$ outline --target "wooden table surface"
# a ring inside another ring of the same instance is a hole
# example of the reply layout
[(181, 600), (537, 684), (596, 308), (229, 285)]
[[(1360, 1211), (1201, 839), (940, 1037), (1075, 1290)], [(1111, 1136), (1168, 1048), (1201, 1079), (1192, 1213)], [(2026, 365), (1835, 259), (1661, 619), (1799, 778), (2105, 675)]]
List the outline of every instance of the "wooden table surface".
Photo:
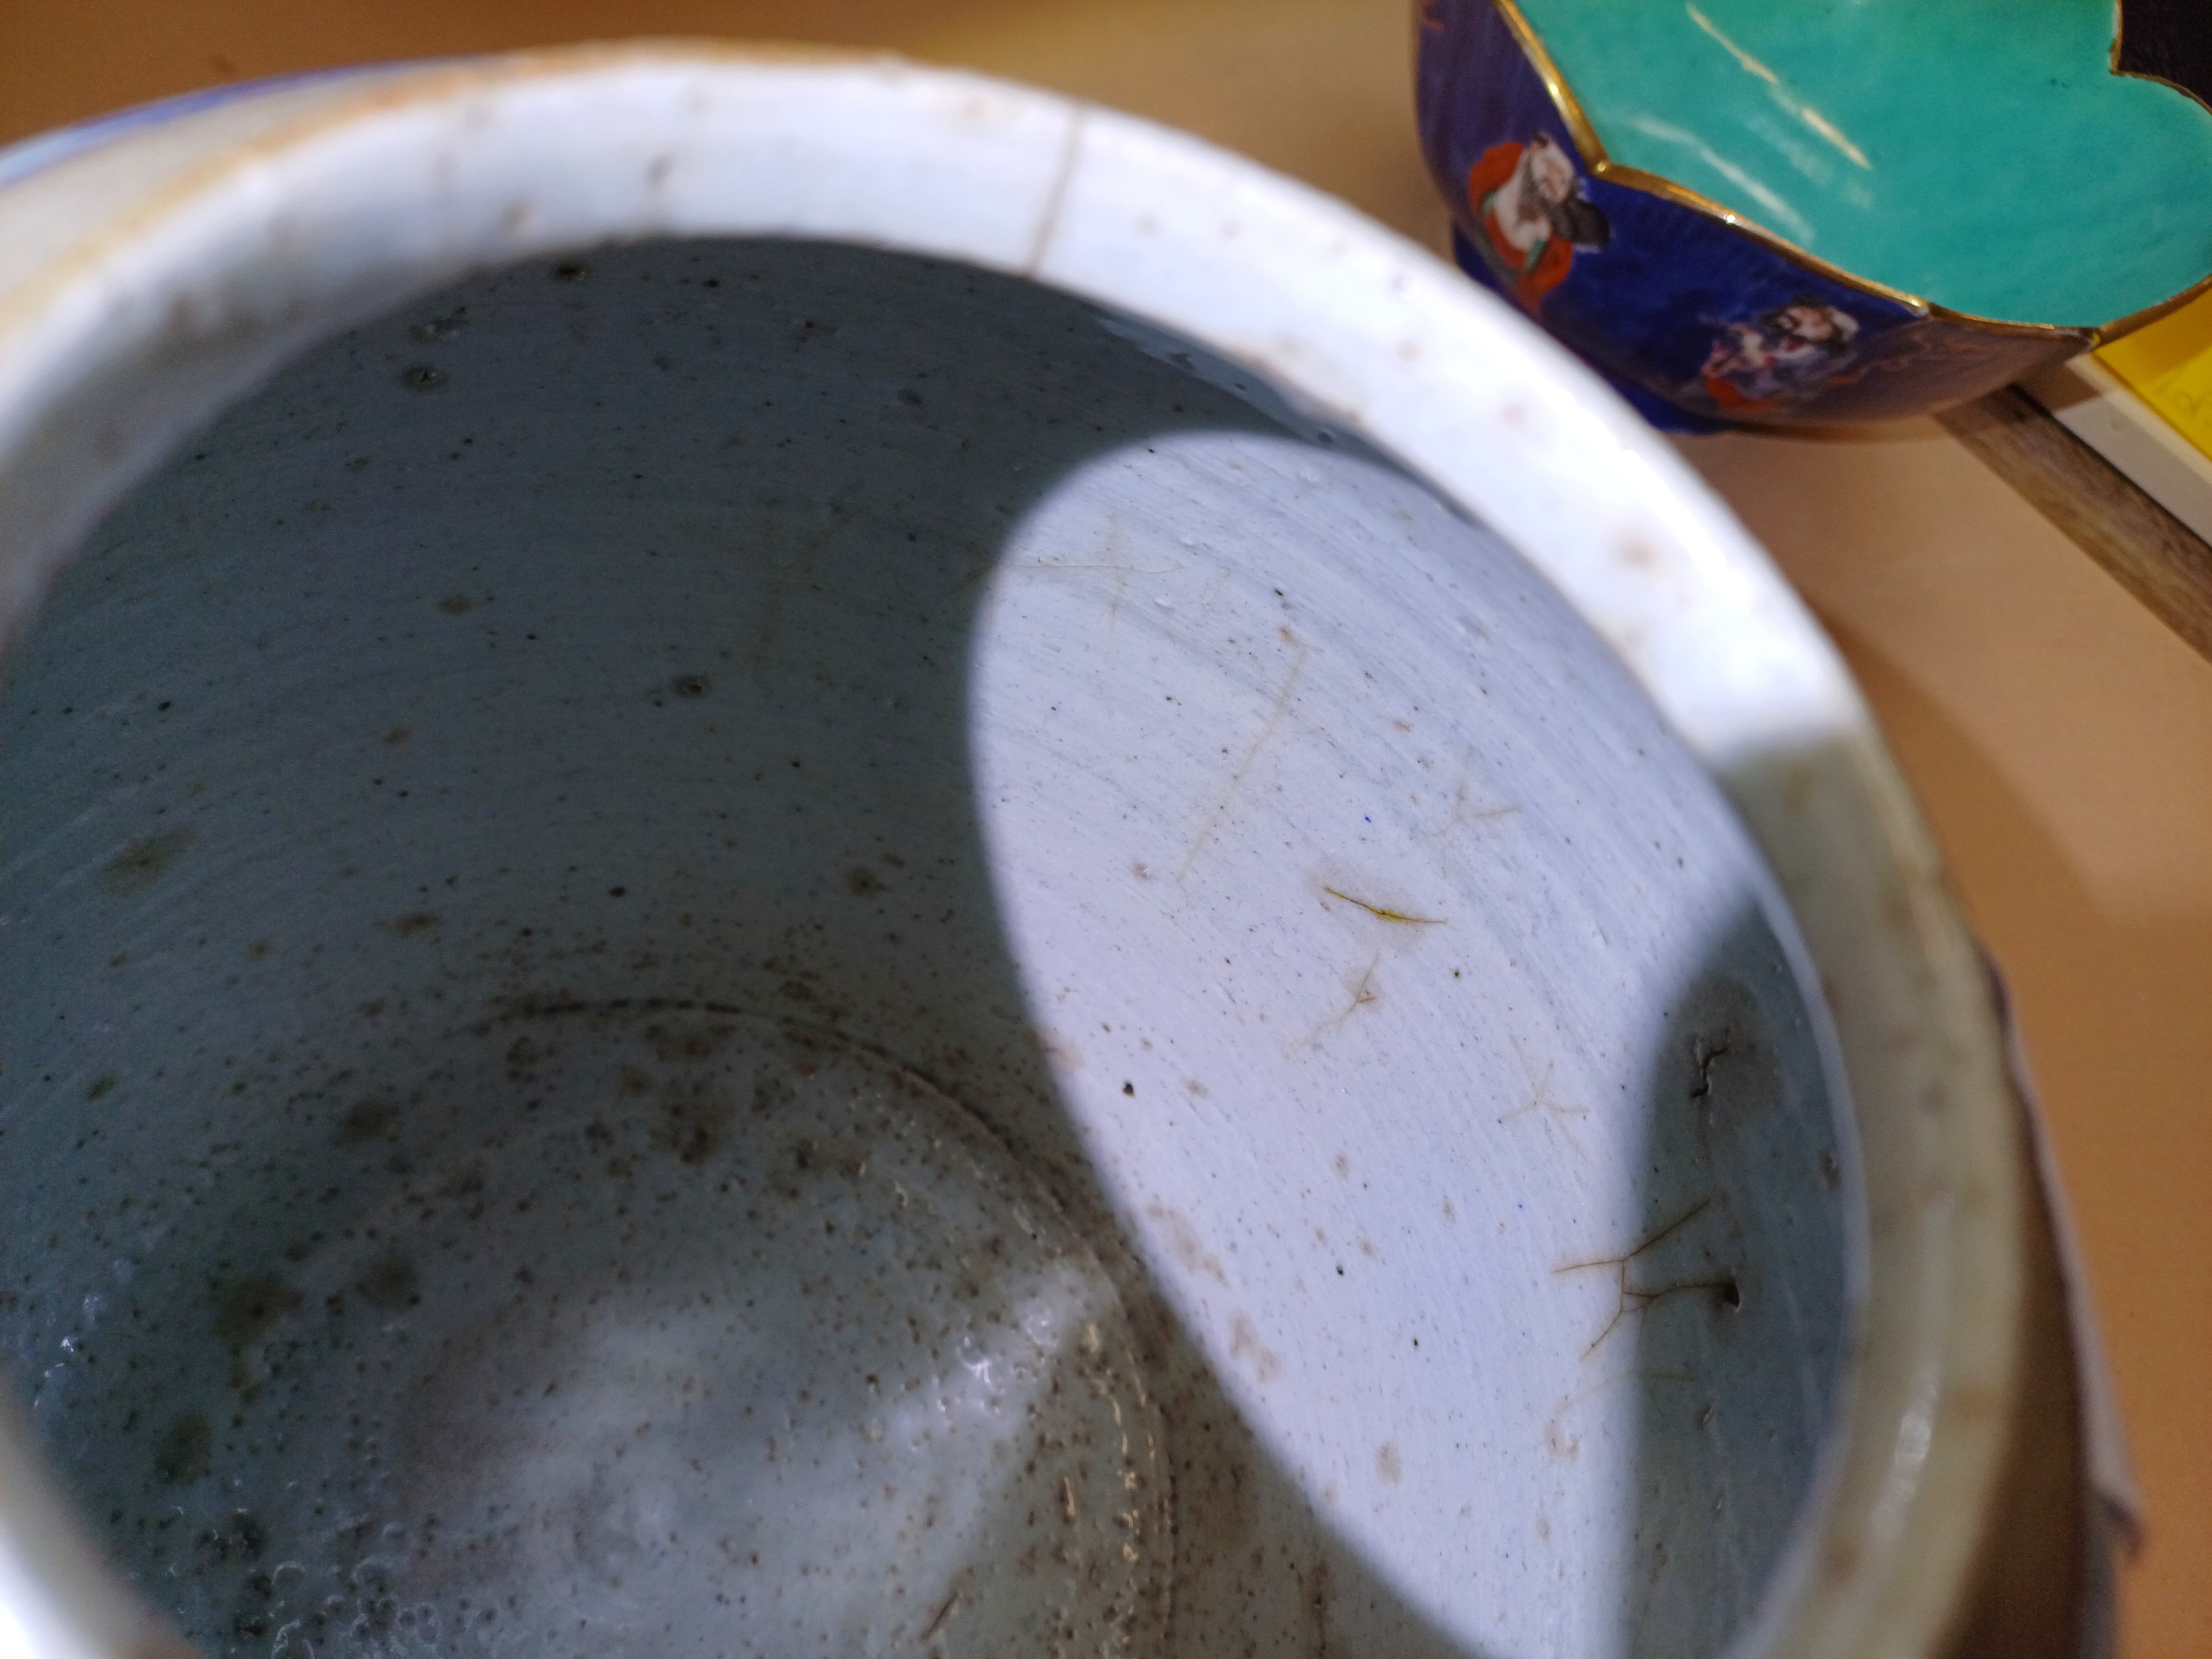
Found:
[[(2148, 1543), (2124, 1581), (2124, 1656), (2195, 1659), (2212, 1652), (2212, 669), (2157, 624), (2055, 529), (1931, 421), (1827, 440), (1735, 435), (1686, 441), (1682, 448), (1780, 561), (1845, 650), (1936, 828), (1970, 912), (2011, 975), (2103, 1319), (2146, 1501)], [(641, 34), (823, 40), (877, 46), (1028, 79), (1185, 126), (1339, 193), (1398, 229), (1437, 246), (1443, 222), (1411, 140), (1408, 11), (1405, 0), (386, 0), (351, 6), (275, 0), (6, 0), (0, 6), (0, 142), (135, 101), (222, 82), (313, 67)]]

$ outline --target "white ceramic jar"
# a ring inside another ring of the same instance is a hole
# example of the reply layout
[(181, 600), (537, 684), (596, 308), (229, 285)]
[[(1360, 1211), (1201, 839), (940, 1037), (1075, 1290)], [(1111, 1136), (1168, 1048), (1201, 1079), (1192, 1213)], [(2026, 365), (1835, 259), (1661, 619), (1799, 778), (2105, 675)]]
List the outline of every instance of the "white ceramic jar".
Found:
[(122, 1659), (175, 1629), (226, 1654), (606, 1652), (1933, 1653), (1955, 1626), (1993, 1515), (2021, 1397), (2027, 1164), (1985, 978), (1922, 828), (1832, 647), (1731, 518), (1632, 415), (1520, 319), (1347, 209), (1183, 137), (1031, 91), (890, 62), (653, 45), (333, 76), (165, 106), (0, 155), (0, 595), (11, 653), (0, 716), (1, 1328), (32, 1425), (0, 1437), (0, 1646), (27, 1659)]

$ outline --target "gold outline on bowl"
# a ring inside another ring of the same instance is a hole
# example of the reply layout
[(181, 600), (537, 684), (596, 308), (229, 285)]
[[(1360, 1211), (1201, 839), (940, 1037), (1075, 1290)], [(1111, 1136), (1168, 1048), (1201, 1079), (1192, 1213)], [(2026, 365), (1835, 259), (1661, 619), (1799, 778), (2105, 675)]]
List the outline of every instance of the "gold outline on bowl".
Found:
[[(2212, 289), (2212, 274), (2208, 276), (2179, 294), (2118, 319), (2096, 331), (2098, 345), (2106, 344), (2164, 318)], [(2140, 71), (2124, 70), (2120, 66), (2125, 26), (2125, 0), (2116, 0), (2114, 36), (2109, 56), (2109, 71), (2117, 77), (2141, 79), (2166, 87), (2190, 99), (2212, 113), (2212, 103), (2192, 89), (2165, 77)]]
[(2212, 102), (2193, 89), (2160, 76), (2141, 71), (2125, 70), (2119, 66), (2124, 42), (2126, 0), (2115, 0), (2116, 18), (2113, 40), (2110, 51), (2108, 66), (2112, 74), (2121, 78), (2138, 78), (2166, 87), (2191, 99), (2212, 113)]
[[(2174, 295), (2100, 326), (2011, 322), (1958, 311), (1837, 266), (1719, 203), (1667, 178), (1613, 161), (1574, 93), (1516, 0), (1488, 0), (1542, 82), (1592, 176), (1663, 200), (1720, 222), (1799, 267), (1849, 289), (1902, 306), (1922, 319), (1935, 319), (1972, 331), (2006, 337), (2047, 340), (2090, 349), (2100, 346), (2167, 315), (2212, 288), (2212, 272)], [(2116, 26), (2112, 57), (2114, 74), (2118, 74), (2119, 33)], [(2160, 77), (2131, 74), (2128, 76), (2171, 84)]]

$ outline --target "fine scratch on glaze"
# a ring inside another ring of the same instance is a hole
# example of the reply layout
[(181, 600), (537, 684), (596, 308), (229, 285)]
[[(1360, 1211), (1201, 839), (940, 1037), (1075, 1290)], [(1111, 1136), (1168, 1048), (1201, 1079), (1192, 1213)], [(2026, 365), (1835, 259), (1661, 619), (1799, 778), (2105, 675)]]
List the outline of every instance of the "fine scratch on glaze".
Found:
[(1071, 111), (1054, 177), (1036, 223), (1034, 237), (1020, 269), (1022, 276), (1033, 277), (1040, 268), (1059, 227), (1069, 185), (1079, 164), (1088, 110), (1079, 105)]
[(1696, 1379), (1686, 1373), (1630, 1366), (1561, 1399), (1553, 1408), (1545, 1421), (1542, 1436), (1547, 1449), (1560, 1459), (1571, 1460), (1580, 1453), (1580, 1439), (1568, 1431), (1567, 1420), (1571, 1413), (1623, 1383), (1636, 1382), (1693, 1384)]
[(1619, 1301), (1611, 1320), (1583, 1351), (1582, 1358), (1588, 1359), (1631, 1313), (1639, 1313), (1664, 1298), (1694, 1291), (1712, 1291), (1727, 1307), (1741, 1306), (1741, 1284), (1732, 1272), (1718, 1279), (1678, 1281), (1649, 1289), (1637, 1289), (1627, 1283), (1631, 1263), (1701, 1215), (1714, 1201), (1710, 1194), (1648, 1236), (1626, 1254), (1570, 1263), (1553, 1269), (1555, 1276), (1607, 1267), (1617, 1270)]
[(1363, 900), (1326, 884), (1322, 890), (1328, 896), (1352, 905), (1385, 922), (1410, 927), (1431, 927), (1444, 925), (1444, 919), (1419, 916)]
[(1295, 1054), (1318, 1046), (1322, 1038), (1341, 1030), (1362, 1007), (1373, 1005), (1381, 1000), (1373, 982), (1381, 961), (1378, 952), (1370, 957), (1364, 969), (1351, 988), (1350, 1000), (1341, 1010), (1321, 1021), (1291, 1051)]
[(1690, 1046), (1693, 1066), (1698, 1074), (1698, 1080), (1689, 1091), (1692, 1099), (1706, 1099), (1712, 1094), (1714, 1067), (1720, 1060), (1733, 1052), (1733, 1040), (1725, 1031), (1717, 1039), (1710, 1041), (1697, 1037), (1692, 1039)]
[(1310, 646), (1283, 629), (1282, 636), (1297, 649), (1267, 720), (1232, 772), (1214, 806), (1204, 819), (1176, 876), (1178, 884), (1183, 881), (1216, 833), (1237, 791), (1258, 757), (1281, 725), (1310, 654)]
[(1111, 577), (1107, 631), (1109, 640), (1114, 636), (1129, 596), (1129, 580), (1132, 576), (1157, 576), (1177, 574), (1184, 567), (1173, 562), (1158, 567), (1133, 565), (1124, 554), (1122, 529), (1118, 519), (1108, 520), (1105, 559), (1086, 562), (1033, 560), (1015, 562), (1012, 568), (1031, 572), (1073, 574), (1105, 574)]
[(945, 1626), (960, 1601), (960, 1589), (956, 1587), (943, 1602), (918, 1639), (924, 1644), (928, 1643)]
[(1423, 838), (1437, 843), (1439, 872), (1449, 875), (1451, 847), (1457, 830), (1496, 822), (1520, 814), (1521, 805), (1512, 802), (1470, 810), (1471, 779), (1463, 772), (1455, 787), (1449, 814), (1434, 828), (1420, 832)]
[[(1558, 1102), (1550, 1096), (1550, 1085), (1556, 1068), (1555, 1062), (1547, 1061), (1540, 1075), (1535, 1079), (1528, 1103), (1498, 1120), (1503, 1124), (1510, 1124), (1533, 1114), (1542, 1113), (1547, 1132), (1556, 1129), (1583, 1162), (1589, 1162), (1589, 1152), (1565, 1119), (1589, 1116), (1589, 1108)], [(1523, 1069), (1528, 1070), (1525, 1054), (1522, 1055)], [(1516, 1054), (1521, 1052), (1517, 1039), (1514, 1043)]]

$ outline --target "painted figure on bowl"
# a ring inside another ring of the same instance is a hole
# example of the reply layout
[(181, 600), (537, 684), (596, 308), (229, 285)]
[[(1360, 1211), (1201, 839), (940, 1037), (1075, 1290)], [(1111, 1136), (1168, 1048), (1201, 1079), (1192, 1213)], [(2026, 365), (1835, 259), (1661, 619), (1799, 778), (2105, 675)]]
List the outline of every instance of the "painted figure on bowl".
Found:
[(1799, 403), (1838, 380), (1855, 359), (1859, 323), (1850, 314), (1809, 296), (1800, 295), (1750, 321), (1732, 322), (1722, 326), (1700, 370), (1699, 388), (1717, 409), (1732, 416), (1763, 412)]
[[(1616, 0), (1419, 0), (1418, 112), (1424, 149), (1453, 218), (1455, 253), (1464, 269), (1574, 349), (1650, 419), (1676, 429), (1730, 422), (1814, 424), (1899, 418), (1965, 401), (2144, 322), (2212, 279), (2212, 217), (2188, 210), (2212, 177), (2212, 112), (2187, 89), (2212, 60), (2191, 27), (2205, 0), (2141, 0), (2117, 34), (2112, 0), (2038, 0), (2033, 30), (1990, 0), (1874, 0), (1806, 8), (1735, 0), (1624, 6)], [(2068, 179), (2083, 179), (2106, 212), (2081, 218)]]
[(1489, 147), (1468, 170), (1468, 201), (1484, 233), (1486, 250), (1522, 308), (1535, 315), (1545, 296), (1566, 278), (1577, 252), (1601, 252), (1610, 241), (1611, 228), (1604, 212), (1591, 201), (1571, 155), (1548, 135), (1539, 131), (1525, 143), (1507, 142)]

